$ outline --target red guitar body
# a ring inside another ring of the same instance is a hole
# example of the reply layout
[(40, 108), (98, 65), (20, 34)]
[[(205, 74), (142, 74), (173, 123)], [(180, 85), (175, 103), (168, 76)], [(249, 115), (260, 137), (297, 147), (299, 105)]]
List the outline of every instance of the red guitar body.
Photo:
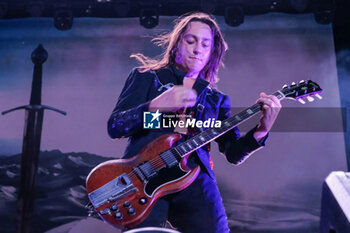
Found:
[(95, 209), (103, 220), (116, 227), (121, 228), (130, 228), (135, 226), (142, 222), (150, 213), (157, 200), (165, 195), (173, 193), (182, 190), (191, 184), (199, 174), (200, 166), (191, 169), (186, 166), (187, 159), (190, 154), (183, 156), (181, 160), (175, 165), (171, 167), (167, 166), (164, 161), (159, 155), (172, 147), (173, 143), (182, 137), (177, 134), (168, 134), (160, 137), (149, 144), (144, 148), (135, 156), (129, 159), (120, 159), (107, 161), (94, 168), (87, 177), (86, 186), (89, 198)]

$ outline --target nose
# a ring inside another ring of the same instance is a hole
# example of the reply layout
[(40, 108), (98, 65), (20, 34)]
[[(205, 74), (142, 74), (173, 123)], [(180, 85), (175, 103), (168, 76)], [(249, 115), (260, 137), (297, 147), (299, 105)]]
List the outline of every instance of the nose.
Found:
[(201, 53), (202, 52), (201, 49), (200, 43), (196, 43), (194, 47), (194, 49), (193, 53), (196, 55)]

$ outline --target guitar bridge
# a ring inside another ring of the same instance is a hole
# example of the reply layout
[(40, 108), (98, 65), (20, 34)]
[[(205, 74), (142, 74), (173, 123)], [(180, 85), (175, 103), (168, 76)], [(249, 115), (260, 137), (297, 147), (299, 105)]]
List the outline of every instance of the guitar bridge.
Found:
[(138, 191), (138, 190), (133, 184), (131, 180), (128, 175), (124, 173), (120, 176), (112, 180), (99, 188), (88, 194), (88, 196), (93, 206), (96, 208), (108, 202), (116, 200), (133, 191)]

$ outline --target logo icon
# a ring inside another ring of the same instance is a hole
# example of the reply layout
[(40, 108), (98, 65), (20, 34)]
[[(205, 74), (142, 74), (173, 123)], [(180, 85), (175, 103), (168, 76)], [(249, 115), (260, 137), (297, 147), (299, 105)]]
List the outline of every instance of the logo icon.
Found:
[(160, 114), (158, 109), (156, 112), (144, 112), (143, 119), (143, 128), (146, 129), (160, 129), (160, 120), (161, 112)]

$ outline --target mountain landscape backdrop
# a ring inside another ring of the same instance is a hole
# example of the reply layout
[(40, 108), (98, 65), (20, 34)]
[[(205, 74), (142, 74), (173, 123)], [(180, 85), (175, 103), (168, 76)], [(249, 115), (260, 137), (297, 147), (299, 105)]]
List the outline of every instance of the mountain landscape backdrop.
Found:
[[(34, 214), (32, 220), (32, 227), (31, 232), (39, 233), (48, 231), (53, 232), (64, 232), (60, 226), (79, 221), (85, 221), (88, 215), (85, 206), (88, 202), (87, 194), (85, 188), (85, 181), (86, 177), (93, 167), (102, 162), (113, 158), (108, 158), (87, 153), (63, 153), (58, 150), (40, 152), (38, 171), (35, 186), (36, 196)], [(311, 195), (306, 200), (293, 200), (290, 196), (272, 200), (246, 200), (233, 191), (228, 191), (218, 180), (219, 186), (223, 196), (230, 227), (233, 232), (294, 232), (312, 233), (318, 231), (318, 226), (320, 211), (320, 207), (318, 190), (311, 186), (308, 188)], [(20, 154), (10, 156), (0, 156), (0, 232), (5, 233), (15, 232), (15, 228), (17, 209), (17, 198), (20, 179)], [(306, 187), (291, 187), (295, 193), (299, 188), (305, 193)], [(66, 226), (65, 232), (69, 232)]]

